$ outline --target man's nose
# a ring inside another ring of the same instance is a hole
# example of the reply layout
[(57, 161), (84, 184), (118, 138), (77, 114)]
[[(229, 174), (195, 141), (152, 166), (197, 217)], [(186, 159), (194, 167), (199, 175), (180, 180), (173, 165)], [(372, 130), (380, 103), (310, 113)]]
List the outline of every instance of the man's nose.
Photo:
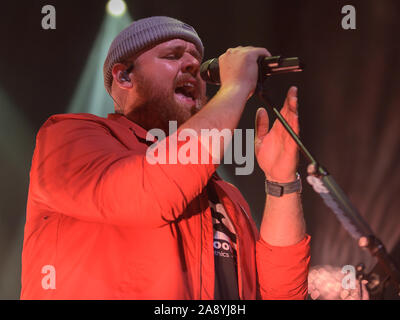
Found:
[(191, 75), (195, 77), (199, 71), (200, 65), (200, 61), (190, 54), (188, 54), (188, 53), (184, 55), (182, 65), (182, 72), (186, 73), (190, 73)]

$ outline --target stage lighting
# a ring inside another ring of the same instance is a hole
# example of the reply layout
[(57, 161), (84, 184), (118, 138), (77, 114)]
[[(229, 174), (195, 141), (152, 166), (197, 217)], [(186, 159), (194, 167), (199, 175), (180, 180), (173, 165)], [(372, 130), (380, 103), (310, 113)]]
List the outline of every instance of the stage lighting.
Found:
[(116, 18), (110, 14), (106, 13), (88, 57), (83, 57), (86, 63), (76, 87), (74, 94), (69, 104), (67, 113), (89, 113), (103, 117), (107, 117), (108, 113), (113, 112), (114, 102), (104, 88), (103, 73), (103, 65), (111, 43), (118, 33), (132, 23), (132, 19), (128, 11)]
[(124, 14), (126, 10), (126, 5), (124, 1), (122, 0), (109, 0), (107, 4), (107, 9), (108, 13), (114, 16), (120, 16)]
[[(358, 280), (355, 283), (355, 289), (347, 289), (343, 288), (342, 282), (344, 275), (341, 270), (341, 268), (328, 265), (316, 266), (311, 268), (308, 277), (308, 289), (311, 299), (316, 300), (369, 300), (369, 294), (367, 290), (365, 281), (362, 284), (362, 290), (360, 290), (360, 284)], [(362, 296), (360, 296), (360, 291), (362, 292)]]

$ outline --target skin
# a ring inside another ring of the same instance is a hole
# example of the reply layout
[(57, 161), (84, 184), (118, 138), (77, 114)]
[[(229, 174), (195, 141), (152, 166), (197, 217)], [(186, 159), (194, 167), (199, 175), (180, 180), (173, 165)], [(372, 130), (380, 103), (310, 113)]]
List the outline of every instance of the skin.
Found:
[[(122, 72), (128, 68), (127, 64), (115, 63), (112, 71), (113, 77), (112, 94), (117, 104), (116, 108), (127, 117), (147, 129), (160, 128), (168, 132), (168, 120), (178, 120), (179, 130), (189, 128), (200, 134), (200, 130), (216, 128), (220, 131), (227, 128), (232, 132), (237, 126), (247, 101), (253, 94), (257, 83), (258, 67), (256, 61), (259, 56), (271, 56), (265, 48), (246, 47), (229, 48), (219, 59), (221, 85), (219, 90), (211, 100), (205, 103), (205, 83), (200, 77), (199, 70), (201, 62), (199, 53), (193, 43), (180, 39), (174, 39), (157, 45), (133, 58), (134, 68), (129, 75), (130, 81), (121, 80)], [(256, 115), (255, 154), (259, 165), (268, 180), (278, 182), (290, 182), (295, 180), (298, 161), (298, 150), (296, 144), (278, 121), (275, 121), (270, 131), (268, 115), (265, 109), (259, 108)], [(305, 237), (305, 226), (300, 196), (297, 192), (279, 197), (267, 196), (260, 231), (261, 238), (272, 246), (289, 246), (299, 242)], [(290, 87), (281, 113), (297, 134), (300, 131), (297, 113), (297, 87)], [(183, 81), (192, 81), (196, 88), (195, 101), (185, 100), (175, 93), (176, 86)], [(213, 157), (221, 159), (224, 151), (224, 143)]]
[[(158, 45), (134, 58), (134, 69), (130, 74), (131, 82), (125, 81), (120, 81), (121, 72), (127, 69), (125, 64), (115, 64), (113, 68), (113, 80), (112, 95), (122, 100), (123, 112), (126, 116), (146, 129), (159, 128), (168, 132), (168, 120), (177, 120), (178, 126), (182, 124), (197, 112), (206, 100), (205, 91), (205, 84), (200, 77), (199, 71), (200, 65), (200, 55), (193, 44), (179, 39), (175, 39)], [(183, 102), (175, 93), (176, 86), (187, 81), (193, 82), (196, 86), (196, 101), (189, 103)]]

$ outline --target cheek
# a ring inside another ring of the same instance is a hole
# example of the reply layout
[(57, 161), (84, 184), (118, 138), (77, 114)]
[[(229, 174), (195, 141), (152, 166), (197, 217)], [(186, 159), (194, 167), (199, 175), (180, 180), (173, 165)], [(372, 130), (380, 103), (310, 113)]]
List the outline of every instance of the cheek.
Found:
[(170, 88), (174, 87), (174, 86), (179, 69), (177, 63), (172, 62), (167, 60), (155, 59), (150, 63), (142, 64), (141, 72), (146, 78), (150, 83), (153, 89), (159, 88), (161, 90), (164, 88)]
[(154, 93), (157, 94), (163, 93), (164, 94), (168, 94), (173, 91), (175, 90), (175, 77), (172, 73), (168, 72), (165, 72), (165, 70), (159, 70), (161, 69), (154, 71), (153, 75), (151, 75), (150, 80), (150, 84)]
[(179, 71), (179, 66), (175, 63), (171, 63), (167, 61), (168, 62), (163, 62), (158, 64), (158, 67), (154, 75), (159, 75), (159, 77), (165, 81), (169, 81), (168, 85), (173, 85)]

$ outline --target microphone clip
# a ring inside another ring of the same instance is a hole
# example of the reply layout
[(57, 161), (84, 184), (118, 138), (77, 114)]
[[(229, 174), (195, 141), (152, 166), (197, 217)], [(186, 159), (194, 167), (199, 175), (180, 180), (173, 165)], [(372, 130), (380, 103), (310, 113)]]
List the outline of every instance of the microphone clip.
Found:
[(303, 71), (304, 65), (300, 63), (299, 57), (284, 58), (280, 56), (273, 56), (269, 57), (260, 57), (257, 62), (259, 63), (261, 76), (265, 78), (269, 76), (279, 74), (293, 72), (299, 72)]
[[(257, 61), (259, 68), (257, 85), (256, 87), (255, 94), (262, 95), (265, 88), (265, 82), (268, 77), (279, 74), (294, 72), (299, 72), (303, 71), (304, 65), (300, 61), (298, 57), (284, 58), (280, 56), (276, 56), (266, 57), (260, 56)], [(262, 99), (268, 99), (265, 95)]]

